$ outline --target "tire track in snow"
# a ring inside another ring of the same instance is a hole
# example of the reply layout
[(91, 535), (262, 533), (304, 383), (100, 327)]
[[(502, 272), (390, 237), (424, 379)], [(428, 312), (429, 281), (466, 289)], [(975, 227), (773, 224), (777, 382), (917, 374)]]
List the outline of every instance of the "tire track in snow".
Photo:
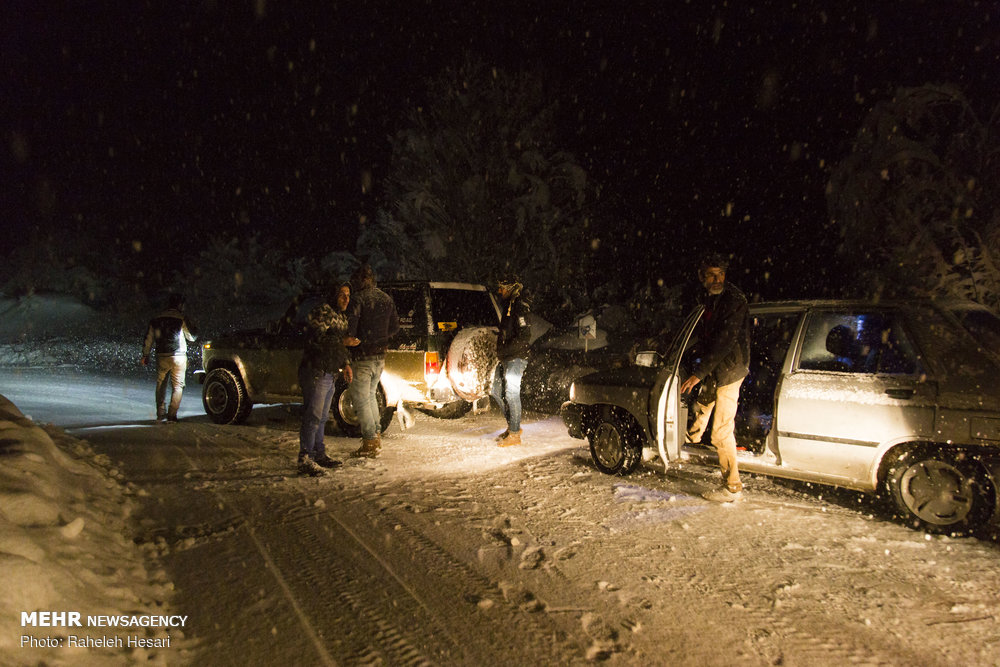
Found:
[[(350, 630), (334, 625), (330, 630), (345, 633), (338, 643), (350, 662), (425, 665), (461, 649), (461, 643), (449, 633), (447, 627), (417, 592), (385, 557), (373, 547), (371, 538), (364, 538), (331, 511), (321, 509), (308, 516), (304, 515), (289, 521), (287, 527), (295, 532), (294, 539), (280, 541), (289, 546), (287, 559), (300, 561), (304, 569), (297, 576), (320, 600), (314, 615), (326, 618), (343, 618), (350, 615)], [(414, 632), (415, 628), (434, 627), (434, 632)], [(361, 525), (370, 519), (354, 515), (355, 522)], [(397, 618), (407, 619), (409, 627), (400, 627)], [(308, 494), (300, 488), (298, 492), (308, 503)], [(338, 510), (345, 507), (338, 503)]]
[[(517, 636), (519, 655), (528, 661), (551, 658), (561, 652), (553, 652), (553, 637), (560, 632), (544, 614), (527, 613), (518, 608), (515, 601), (495, 600), (500, 587), (459, 557), (453, 555), (427, 534), (431, 522), (428, 514), (397, 507), (384, 507), (385, 497), (377, 492), (373, 497), (356, 501), (348, 506), (338, 504), (338, 510), (348, 509), (352, 516), (362, 515), (363, 521), (355, 521), (353, 529), (339, 513), (327, 512), (329, 519), (347, 531), (389, 570), (404, 589), (420, 602), (422, 609), (435, 618), (438, 626), (446, 629), (453, 625), (481, 624), (483, 631), (474, 633), (471, 642), (468, 632), (460, 640), (447, 633), (454, 647), (463, 652), (463, 663), (479, 662), (493, 658), (500, 652), (511, 650), (510, 637)], [(402, 574), (391, 565), (408, 559), (413, 565)], [(373, 547), (381, 538), (380, 548)], [(441, 587), (447, 581), (447, 590)]]
[[(329, 667), (334, 667), (338, 664), (327, 651), (325, 645), (320, 639), (308, 617), (304, 613), (298, 598), (294, 593), (268, 550), (261, 541), (257, 535), (252, 522), (248, 518), (244, 525), (259, 554), (264, 561), (268, 570), (274, 578), (291, 608), (310, 643), (314, 648), (321, 663)], [(188, 463), (192, 471), (199, 471), (197, 464), (181, 447), (175, 446), (179, 453)], [(231, 507), (239, 505), (229, 502), (217, 489), (209, 489), (222, 505)]]
[[(407, 518), (414, 512), (410, 503), (398, 511), (385, 506), (386, 496), (378, 488), (365, 491), (333, 489), (322, 480), (288, 478), (287, 483), (269, 484), (267, 494), (256, 493), (262, 487), (215, 479), (212, 472), (199, 469), (190, 457), (180, 452), (192, 472), (184, 477), (197, 484), (206, 477), (218, 482), (201, 485), (221, 506), (238, 511), (244, 528), (323, 664), (336, 664), (336, 660), (362, 664), (428, 665), (438, 662), (479, 662), (509, 651), (549, 661), (560, 653), (553, 650), (553, 639), (560, 631), (542, 615), (528, 614), (507, 601), (494, 602), (497, 586), (408, 524)], [(468, 637), (460, 641), (448, 628), (468, 625), (470, 618), (484, 626), (499, 626), (499, 636), (485, 637), (470, 647)], [(493, 603), (486, 612), (476, 604), (484, 599)], [(451, 593), (441, 596), (441, 582), (447, 582)], [(510, 642), (512, 635), (518, 638), (516, 650)], [(327, 501), (335, 511), (322, 508)]]

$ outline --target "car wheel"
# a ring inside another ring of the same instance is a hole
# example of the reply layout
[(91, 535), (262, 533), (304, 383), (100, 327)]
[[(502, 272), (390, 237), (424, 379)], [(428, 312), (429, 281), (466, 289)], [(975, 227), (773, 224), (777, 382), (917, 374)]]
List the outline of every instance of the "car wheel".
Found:
[(252, 408), (252, 403), (241, 380), (237, 374), (225, 368), (216, 368), (208, 373), (205, 379), (202, 393), (203, 405), (206, 413), (215, 424), (236, 424), (245, 422)]
[(627, 419), (613, 413), (601, 419), (588, 435), (592, 457), (597, 468), (605, 474), (618, 475), (628, 475), (641, 463), (642, 449), (641, 441), (632, 423)]
[[(361, 435), (360, 423), (351, 394), (347, 390), (350, 384), (339, 380), (336, 385), (335, 392), (331, 405), (331, 413), (334, 420), (342, 432), (349, 437), (357, 437)], [(387, 407), (386, 397), (381, 384), (376, 391), (376, 398), (380, 414), (380, 432), (384, 432), (391, 423), (394, 409)]]
[(995, 490), (976, 462), (965, 459), (963, 453), (949, 452), (931, 452), (917, 450), (903, 453), (891, 467), (886, 478), (888, 495), (894, 506), (895, 516), (916, 528), (929, 532), (962, 535), (970, 534), (989, 519), (993, 511)]

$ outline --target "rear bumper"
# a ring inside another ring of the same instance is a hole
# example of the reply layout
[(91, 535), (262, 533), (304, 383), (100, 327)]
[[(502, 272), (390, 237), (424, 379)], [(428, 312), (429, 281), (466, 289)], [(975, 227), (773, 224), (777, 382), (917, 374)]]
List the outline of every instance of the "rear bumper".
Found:
[(582, 439), (586, 438), (586, 433), (584, 425), (583, 410), (581, 406), (568, 400), (561, 405), (559, 412), (560, 416), (567, 428), (568, 432), (571, 437)]

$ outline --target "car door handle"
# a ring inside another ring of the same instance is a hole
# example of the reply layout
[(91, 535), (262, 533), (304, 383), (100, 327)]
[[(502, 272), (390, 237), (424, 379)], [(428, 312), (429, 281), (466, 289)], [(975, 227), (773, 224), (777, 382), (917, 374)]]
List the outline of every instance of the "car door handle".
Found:
[(903, 400), (912, 398), (914, 393), (914, 389), (902, 388), (891, 388), (884, 391), (889, 397)]

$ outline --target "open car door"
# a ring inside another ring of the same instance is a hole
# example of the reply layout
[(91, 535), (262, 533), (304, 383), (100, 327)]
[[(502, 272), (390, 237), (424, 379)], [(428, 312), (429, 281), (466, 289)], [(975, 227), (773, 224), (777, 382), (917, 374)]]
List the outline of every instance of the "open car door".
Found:
[(650, 416), (655, 415), (654, 426), (654, 436), (661, 458), (665, 463), (679, 459), (687, 426), (687, 407), (682, 404), (679, 389), (681, 382), (679, 375), (681, 362), (694, 330), (704, 311), (704, 306), (698, 306), (687, 318), (675, 336), (668, 351), (664, 365), (657, 378), (650, 396)]

